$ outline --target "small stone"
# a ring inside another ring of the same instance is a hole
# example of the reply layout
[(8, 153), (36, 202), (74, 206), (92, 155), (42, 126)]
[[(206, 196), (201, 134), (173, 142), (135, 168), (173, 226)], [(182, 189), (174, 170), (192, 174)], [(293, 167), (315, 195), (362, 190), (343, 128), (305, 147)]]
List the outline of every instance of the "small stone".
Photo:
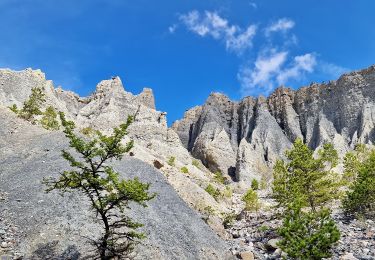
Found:
[(357, 260), (356, 256), (355, 258), (354, 255), (351, 253), (347, 253), (339, 258), (341, 259), (339, 260)]
[(267, 245), (265, 245), (268, 250), (273, 251), (277, 249), (278, 248), (280, 248), (277, 245), (277, 243), (281, 240), (279, 239), (271, 239), (265, 244)]
[(2, 248), (7, 248), (8, 247), (8, 243), (6, 242), (2, 242), (1, 245)]
[(240, 237), (240, 235), (238, 231), (234, 231), (232, 234), (232, 237), (235, 238), (235, 239)]
[(279, 248), (277, 249), (276, 250), (274, 253), (275, 256), (281, 256), (282, 252), (283, 251)]
[(160, 161), (156, 160), (154, 160), (153, 163), (154, 167), (158, 169), (160, 169), (164, 166)]
[(254, 256), (253, 252), (249, 251), (244, 251), (246, 252), (241, 252), (240, 255), (240, 259), (247, 260), (253, 260), (255, 259)]

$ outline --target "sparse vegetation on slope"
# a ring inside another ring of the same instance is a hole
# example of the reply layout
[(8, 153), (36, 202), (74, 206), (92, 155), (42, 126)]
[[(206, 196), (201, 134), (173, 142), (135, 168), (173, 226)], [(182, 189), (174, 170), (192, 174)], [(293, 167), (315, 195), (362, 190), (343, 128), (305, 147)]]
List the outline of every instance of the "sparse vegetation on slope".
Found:
[(43, 89), (40, 87), (36, 87), (31, 89), (31, 94), (27, 100), (23, 103), (23, 108), (19, 111), (18, 115), (22, 118), (33, 123), (36, 123), (35, 118), (35, 116), (40, 115), (42, 114), (41, 107), (45, 102), (45, 95)]
[(252, 212), (253, 211), (258, 211), (261, 205), (260, 205), (257, 193), (253, 189), (249, 189), (242, 198), (242, 201), (245, 202), (245, 210), (248, 211)]
[(188, 174), (189, 172), (188, 168), (186, 166), (182, 166), (184, 167), (181, 167), (180, 171), (183, 173)]
[(205, 189), (205, 191), (211, 195), (215, 200), (218, 200), (221, 195), (220, 191), (218, 190), (220, 189), (214, 188), (210, 183)]
[(253, 179), (251, 183), (251, 188), (254, 190), (258, 190), (259, 188), (259, 183), (257, 179)]
[(51, 106), (49, 106), (43, 114), (43, 116), (40, 122), (43, 127), (48, 130), (58, 130), (60, 126), (59, 127), (59, 123), (57, 119), (57, 113), (55, 109)]
[(169, 157), (169, 158), (167, 162), (169, 166), (175, 166), (175, 162), (176, 158), (173, 156)]

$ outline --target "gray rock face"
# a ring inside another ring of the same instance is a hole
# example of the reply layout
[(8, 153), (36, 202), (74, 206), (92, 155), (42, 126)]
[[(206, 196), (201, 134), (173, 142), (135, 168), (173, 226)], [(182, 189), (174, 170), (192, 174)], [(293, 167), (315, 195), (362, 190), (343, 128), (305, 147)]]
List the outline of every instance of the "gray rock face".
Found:
[(20, 107), (30, 94), (33, 87), (43, 87), (46, 97), (45, 107), (52, 106), (58, 110), (64, 112), (68, 118), (74, 121), (79, 128), (90, 127), (105, 131), (114, 127), (125, 121), (129, 115), (135, 115), (135, 121), (129, 129), (129, 137), (135, 139), (139, 145), (146, 147), (150, 147), (161, 153), (160, 150), (164, 151), (170, 156), (174, 153), (178, 154), (186, 160), (190, 159), (189, 153), (183, 147), (177, 135), (167, 127), (166, 113), (155, 110), (155, 102), (152, 90), (148, 88), (144, 88), (143, 92), (137, 95), (125, 91), (122, 83), (120, 77), (114, 77), (108, 80), (101, 81), (97, 86), (95, 92), (85, 98), (80, 97), (76, 94), (70, 91), (66, 91), (61, 88), (54, 88), (53, 82), (46, 79), (45, 75), (39, 70), (28, 69), (21, 71), (14, 71), (6, 69), (0, 69), (0, 105), (9, 106), (15, 104)]
[(211, 94), (204, 105), (187, 112), (182, 120), (176, 121), (172, 127), (180, 137), (183, 144), (194, 156), (201, 159), (211, 170), (220, 170), (224, 173), (230, 174), (236, 180), (246, 180), (254, 178), (261, 179), (262, 172), (266, 172), (276, 159), (283, 156), (285, 151), (296, 138), (302, 138), (311, 148), (316, 149), (326, 142), (332, 142), (341, 156), (359, 142), (372, 144), (375, 140), (375, 65), (366, 69), (345, 74), (336, 81), (332, 81), (326, 84), (313, 84), (295, 91), (289, 88), (280, 87), (266, 99), (262, 97), (257, 98), (247, 97), (238, 102), (231, 101), (224, 95), (215, 93)]
[[(7, 69), (0, 69), (0, 108), (16, 104), (20, 107), (30, 94), (33, 87), (43, 87), (46, 95), (46, 106), (52, 106), (66, 114), (67, 118), (74, 121), (79, 130), (88, 127), (101, 130), (105, 132), (125, 121), (129, 115), (135, 115), (135, 120), (128, 129), (128, 137), (136, 142), (132, 151), (134, 157), (152, 165), (157, 161), (165, 165), (160, 170), (182, 199), (191, 207), (201, 212), (208, 206), (219, 212), (226, 212), (225, 201), (220, 203), (204, 190), (213, 176), (206, 168), (193, 166), (194, 159), (183, 145), (175, 131), (167, 127), (166, 113), (155, 110), (155, 103), (151, 89), (145, 88), (142, 93), (135, 95), (124, 90), (121, 80), (117, 77), (101, 81), (97, 86), (95, 91), (90, 96), (83, 98), (70, 91), (66, 91), (59, 87), (55, 89), (52, 81), (46, 79), (45, 75), (39, 70), (28, 69), (21, 71), (14, 71)], [(189, 174), (182, 174), (181, 167), (189, 167)], [(168, 162), (174, 156), (176, 164), (169, 166)], [(218, 225), (213, 225), (209, 223), (216, 231)]]
[[(63, 198), (54, 192), (45, 195), (42, 179), (47, 176), (56, 176), (61, 172), (69, 168), (67, 162), (61, 158), (61, 149), (66, 149), (68, 145), (61, 132), (49, 132), (16, 118), (15, 115), (5, 109), (0, 109), (0, 184), (0, 228), (3, 233), (11, 232), (12, 240), (3, 248), (19, 255), (23, 255), (25, 259), (75, 259), (89, 255), (90, 247), (82, 236), (94, 238), (98, 235), (99, 227), (94, 220), (86, 199), (74, 193), (66, 194)], [(159, 195), (150, 202), (147, 208), (132, 206), (134, 210), (133, 217), (145, 224), (143, 230), (149, 238), (137, 248), (137, 259), (227, 259), (226, 245), (203, 221), (199, 215), (187, 206), (168, 183), (163, 175), (151, 166), (134, 158), (127, 158), (122, 161), (115, 163), (115, 169), (125, 178), (138, 177), (141, 181), (151, 183), (151, 190)]]

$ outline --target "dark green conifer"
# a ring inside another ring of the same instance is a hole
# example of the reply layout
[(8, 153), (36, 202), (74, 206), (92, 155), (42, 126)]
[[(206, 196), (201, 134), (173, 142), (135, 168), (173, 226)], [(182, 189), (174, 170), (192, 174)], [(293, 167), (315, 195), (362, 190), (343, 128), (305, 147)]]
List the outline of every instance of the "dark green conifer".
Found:
[(102, 225), (102, 235), (99, 240), (92, 240), (93, 244), (97, 247), (99, 259), (108, 259), (121, 258), (127, 256), (132, 251), (135, 244), (146, 236), (142, 233), (136, 232), (136, 229), (143, 225), (135, 221), (126, 214), (126, 211), (130, 209), (130, 201), (146, 207), (148, 201), (154, 198), (155, 194), (150, 194), (149, 189), (150, 185), (141, 182), (136, 178), (127, 180), (121, 179), (119, 173), (114, 170), (108, 163), (114, 159), (118, 160), (133, 147), (133, 142), (129, 142), (125, 147), (121, 142), (127, 133), (127, 129), (132, 121), (132, 117), (128, 118), (127, 122), (114, 129), (112, 135), (106, 136), (97, 130), (96, 135), (88, 140), (80, 137), (74, 131), (74, 123), (66, 120), (64, 114), (60, 111), (60, 116), (64, 130), (65, 135), (69, 140), (70, 146), (76, 151), (72, 153), (63, 149), (62, 155), (69, 163), (72, 168), (61, 173), (60, 177), (46, 179), (47, 191), (58, 190), (64, 193), (72, 190), (77, 191), (83, 194), (87, 197), (98, 220)]

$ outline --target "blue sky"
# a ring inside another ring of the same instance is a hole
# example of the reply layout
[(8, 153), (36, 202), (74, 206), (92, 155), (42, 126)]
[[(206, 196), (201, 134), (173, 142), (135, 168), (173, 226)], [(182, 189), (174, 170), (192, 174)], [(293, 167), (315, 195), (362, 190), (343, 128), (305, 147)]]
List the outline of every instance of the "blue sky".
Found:
[(331, 0), (327, 1), (307, 0), (253, 0), (205, 0), (134, 1), (120, 0), (0, 0), (0, 67), (23, 69), (29, 67), (42, 69), (54, 83), (83, 95), (91, 93), (99, 81), (117, 75), (121, 77), (126, 90), (139, 94), (143, 87), (153, 87), (158, 110), (167, 111), (169, 123), (181, 117), (186, 109), (204, 102), (210, 92), (221, 91), (236, 101), (245, 95), (267, 95), (280, 84), (296, 88), (307, 84), (335, 79), (343, 72), (367, 67), (375, 63), (375, 0)]

